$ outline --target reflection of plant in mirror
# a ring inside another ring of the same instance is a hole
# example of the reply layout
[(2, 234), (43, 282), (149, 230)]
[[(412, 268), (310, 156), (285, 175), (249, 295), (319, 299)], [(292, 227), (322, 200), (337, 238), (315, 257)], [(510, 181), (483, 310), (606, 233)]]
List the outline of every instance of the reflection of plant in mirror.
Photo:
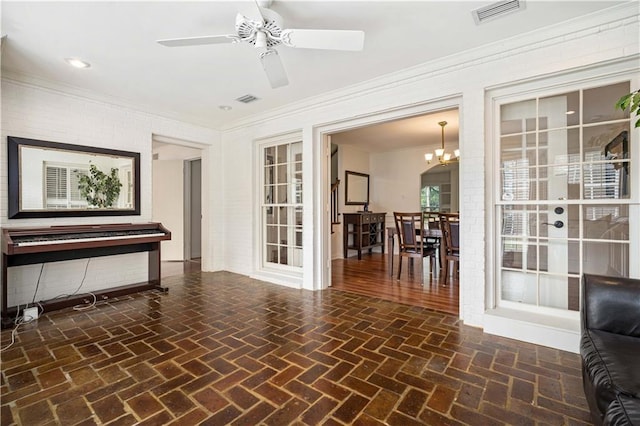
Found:
[(108, 175), (101, 171), (94, 165), (90, 165), (90, 175), (78, 175), (78, 179), (79, 183), (78, 187), (82, 195), (91, 206), (95, 206), (101, 208), (112, 207), (114, 202), (116, 201), (120, 193), (120, 189), (122, 185), (118, 176), (118, 168), (111, 168), (110, 174)]
[(615, 106), (616, 109), (626, 110), (629, 109), (631, 114), (635, 114), (637, 118), (635, 125), (636, 128), (640, 127), (640, 90), (637, 90), (626, 95), (621, 97), (618, 101)]

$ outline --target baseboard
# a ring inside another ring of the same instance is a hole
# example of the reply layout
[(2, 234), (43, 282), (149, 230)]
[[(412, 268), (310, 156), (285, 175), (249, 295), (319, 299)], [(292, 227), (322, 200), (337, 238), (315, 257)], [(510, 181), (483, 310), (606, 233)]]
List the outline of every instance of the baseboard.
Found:
[(574, 353), (579, 353), (580, 329), (579, 320), (570, 318), (556, 317), (546, 315), (503, 308), (496, 308), (485, 313), (483, 321), (484, 327), (484, 332), (500, 336), (554, 348)]

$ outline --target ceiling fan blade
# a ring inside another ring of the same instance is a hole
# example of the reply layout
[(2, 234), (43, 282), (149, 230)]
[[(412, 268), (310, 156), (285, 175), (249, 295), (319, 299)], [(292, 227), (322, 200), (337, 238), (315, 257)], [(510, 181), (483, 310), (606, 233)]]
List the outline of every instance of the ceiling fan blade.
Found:
[(171, 47), (193, 46), (197, 45), (220, 44), (224, 44), (238, 42), (242, 39), (235, 35), (216, 35), (214, 36), (207, 36), (193, 37), (170, 39), (157, 40), (158, 43), (164, 46)]
[(337, 50), (358, 51), (363, 49), (364, 43), (364, 31), (342, 30), (326, 30), (304, 29), (287, 29), (282, 31), (281, 38), (283, 44), (290, 47), (301, 48), (324, 49)]
[(288, 85), (288, 79), (285, 70), (276, 50), (269, 49), (260, 54), (260, 59), (268, 79), (272, 88), (276, 88)]

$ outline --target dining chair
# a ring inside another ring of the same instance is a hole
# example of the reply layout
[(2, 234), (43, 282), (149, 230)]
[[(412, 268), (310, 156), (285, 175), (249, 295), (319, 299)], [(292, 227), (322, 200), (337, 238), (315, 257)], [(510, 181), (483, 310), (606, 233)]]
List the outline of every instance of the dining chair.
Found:
[(457, 274), (459, 265), (459, 215), (456, 213), (440, 213), (439, 217), (442, 235), (442, 243), (441, 250), (443, 250), (445, 283), (446, 283), (449, 275), (449, 268), (450, 262), (453, 262), (453, 268), (451, 271)]
[[(423, 211), (423, 228), (440, 233), (439, 216), (441, 212), (435, 211)], [(430, 248), (434, 248), (436, 250), (438, 262), (439, 267), (442, 268), (442, 263), (440, 253), (441, 238), (439, 235), (435, 235), (433, 232), (424, 236), (424, 241), (426, 246)]]
[(411, 268), (413, 268), (413, 258), (419, 258), (421, 265), (421, 284), (423, 280), (424, 273), (422, 260), (426, 257), (430, 257), (432, 266), (430, 270), (434, 271), (435, 264), (436, 249), (425, 244), (422, 236), (423, 222), (423, 216), (421, 212), (409, 213), (393, 212), (399, 243), (399, 262), (397, 279), (399, 280), (401, 275), (403, 258), (408, 258)]

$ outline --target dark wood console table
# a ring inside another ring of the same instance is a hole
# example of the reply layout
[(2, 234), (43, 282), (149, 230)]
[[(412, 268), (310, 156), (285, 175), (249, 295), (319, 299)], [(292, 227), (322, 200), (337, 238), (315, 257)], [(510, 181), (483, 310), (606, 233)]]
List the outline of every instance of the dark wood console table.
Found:
[(381, 247), (383, 254), (385, 249), (385, 223), (386, 213), (361, 212), (357, 213), (343, 213), (344, 228), (343, 229), (343, 240), (344, 258), (348, 258), (348, 250), (357, 250), (359, 261), (362, 257), (362, 251), (367, 250), (371, 253), (373, 247)]

